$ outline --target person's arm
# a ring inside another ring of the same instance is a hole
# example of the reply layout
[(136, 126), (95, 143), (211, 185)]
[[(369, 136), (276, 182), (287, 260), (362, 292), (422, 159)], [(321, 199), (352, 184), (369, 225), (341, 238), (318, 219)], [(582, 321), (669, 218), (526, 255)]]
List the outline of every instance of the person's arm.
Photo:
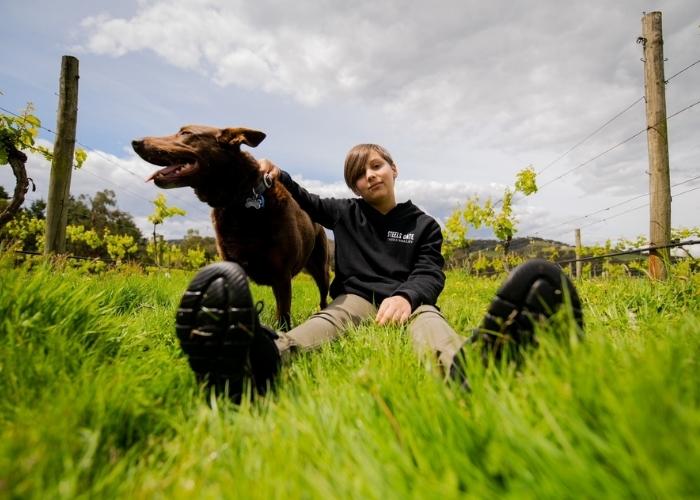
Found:
[(410, 302), (412, 311), (423, 304), (435, 305), (445, 285), (445, 275), (443, 271), (444, 259), (441, 253), (443, 238), (439, 225), (434, 220), (421, 240), (418, 255), (413, 270), (406, 281), (394, 292), (393, 296), (402, 296)]
[(340, 211), (340, 207), (344, 200), (339, 200), (331, 198), (322, 198), (315, 194), (309, 192), (294, 181), (288, 173), (282, 170), (273, 163), (266, 159), (258, 160), (261, 170), (267, 173), (273, 181), (279, 182), (287, 189), (294, 199), (304, 211), (308, 213), (312, 220), (330, 229), (334, 227), (339, 217)]
[(439, 225), (435, 222), (427, 229), (424, 237), (420, 243), (419, 254), (413, 270), (406, 281), (396, 290), (392, 296), (384, 299), (380, 305), (375, 319), (378, 324), (394, 323), (401, 324), (405, 323), (416, 308), (423, 304), (434, 305), (445, 284), (445, 276), (443, 271), (444, 259), (441, 253), (441, 249), (443, 238)]

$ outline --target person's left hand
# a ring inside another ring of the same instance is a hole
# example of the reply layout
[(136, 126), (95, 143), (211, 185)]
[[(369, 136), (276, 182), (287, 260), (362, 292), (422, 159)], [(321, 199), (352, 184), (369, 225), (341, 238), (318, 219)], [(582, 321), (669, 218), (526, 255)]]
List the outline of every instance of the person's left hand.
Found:
[(398, 295), (397, 295), (384, 299), (380, 305), (375, 321), (380, 325), (391, 323), (403, 324), (407, 321), (411, 313), (411, 304), (405, 297)]
[(280, 171), (279, 167), (278, 167), (271, 161), (265, 158), (261, 158), (263, 159), (258, 159), (259, 170), (264, 173), (270, 175), (271, 180), (275, 180), (279, 177)]

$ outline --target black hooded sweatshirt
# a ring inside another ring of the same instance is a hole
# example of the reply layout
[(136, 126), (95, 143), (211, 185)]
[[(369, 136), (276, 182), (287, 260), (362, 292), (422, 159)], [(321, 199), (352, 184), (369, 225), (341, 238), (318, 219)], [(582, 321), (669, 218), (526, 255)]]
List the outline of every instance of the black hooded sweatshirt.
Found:
[(335, 298), (342, 294), (356, 294), (378, 306), (386, 297), (398, 295), (408, 298), (413, 311), (422, 304), (435, 305), (438, 297), (444, 287), (445, 277), (443, 270), (444, 260), (441, 254), (442, 236), (441, 229), (435, 220), (423, 212), (410, 201), (399, 204), (386, 214), (379, 212), (361, 198), (351, 199), (322, 198), (307, 191), (296, 183), (286, 172), (281, 171), (278, 179), (289, 191), (293, 197), (314, 221), (333, 231), (335, 240), (335, 277), (330, 288), (331, 297)]

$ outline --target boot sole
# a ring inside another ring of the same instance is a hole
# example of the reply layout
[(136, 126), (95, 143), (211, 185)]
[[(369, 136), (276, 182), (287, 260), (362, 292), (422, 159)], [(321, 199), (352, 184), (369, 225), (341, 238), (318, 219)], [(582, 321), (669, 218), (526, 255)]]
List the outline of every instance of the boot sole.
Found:
[(245, 273), (239, 265), (231, 262), (218, 262), (201, 269), (190, 283), (180, 302), (176, 318), (176, 332), (181, 348), (186, 355), (189, 363), (199, 382), (204, 382), (218, 394), (226, 394), (235, 401), (239, 401), (244, 390), (244, 382), (250, 375), (250, 350), (254, 340), (257, 315), (254, 309)]
[(484, 355), (493, 354), (495, 358), (500, 358), (505, 351), (513, 351), (525, 346), (538, 344), (534, 332), (536, 322), (550, 317), (565, 303), (570, 303), (574, 319), (581, 332), (583, 327), (583, 318), (580, 299), (575, 287), (559, 266), (542, 259), (533, 259), (515, 268), (497, 292), (495, 297), (489, 306), (481, 325), (474, 334), (473, 340), (481, 340), (484, 345)]

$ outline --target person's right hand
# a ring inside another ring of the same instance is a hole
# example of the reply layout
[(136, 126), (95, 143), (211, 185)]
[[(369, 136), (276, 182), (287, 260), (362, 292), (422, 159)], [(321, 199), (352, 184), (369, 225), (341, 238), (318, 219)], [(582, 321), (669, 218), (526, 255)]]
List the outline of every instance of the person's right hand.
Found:
[(411, 304), (408, 299), (401, 295), (397, 295), (386, 298), (382, 301), (379, 307), (375, 320), (380, 326), (388, 323), (403, 324), (409, 319), (411, 312)]

